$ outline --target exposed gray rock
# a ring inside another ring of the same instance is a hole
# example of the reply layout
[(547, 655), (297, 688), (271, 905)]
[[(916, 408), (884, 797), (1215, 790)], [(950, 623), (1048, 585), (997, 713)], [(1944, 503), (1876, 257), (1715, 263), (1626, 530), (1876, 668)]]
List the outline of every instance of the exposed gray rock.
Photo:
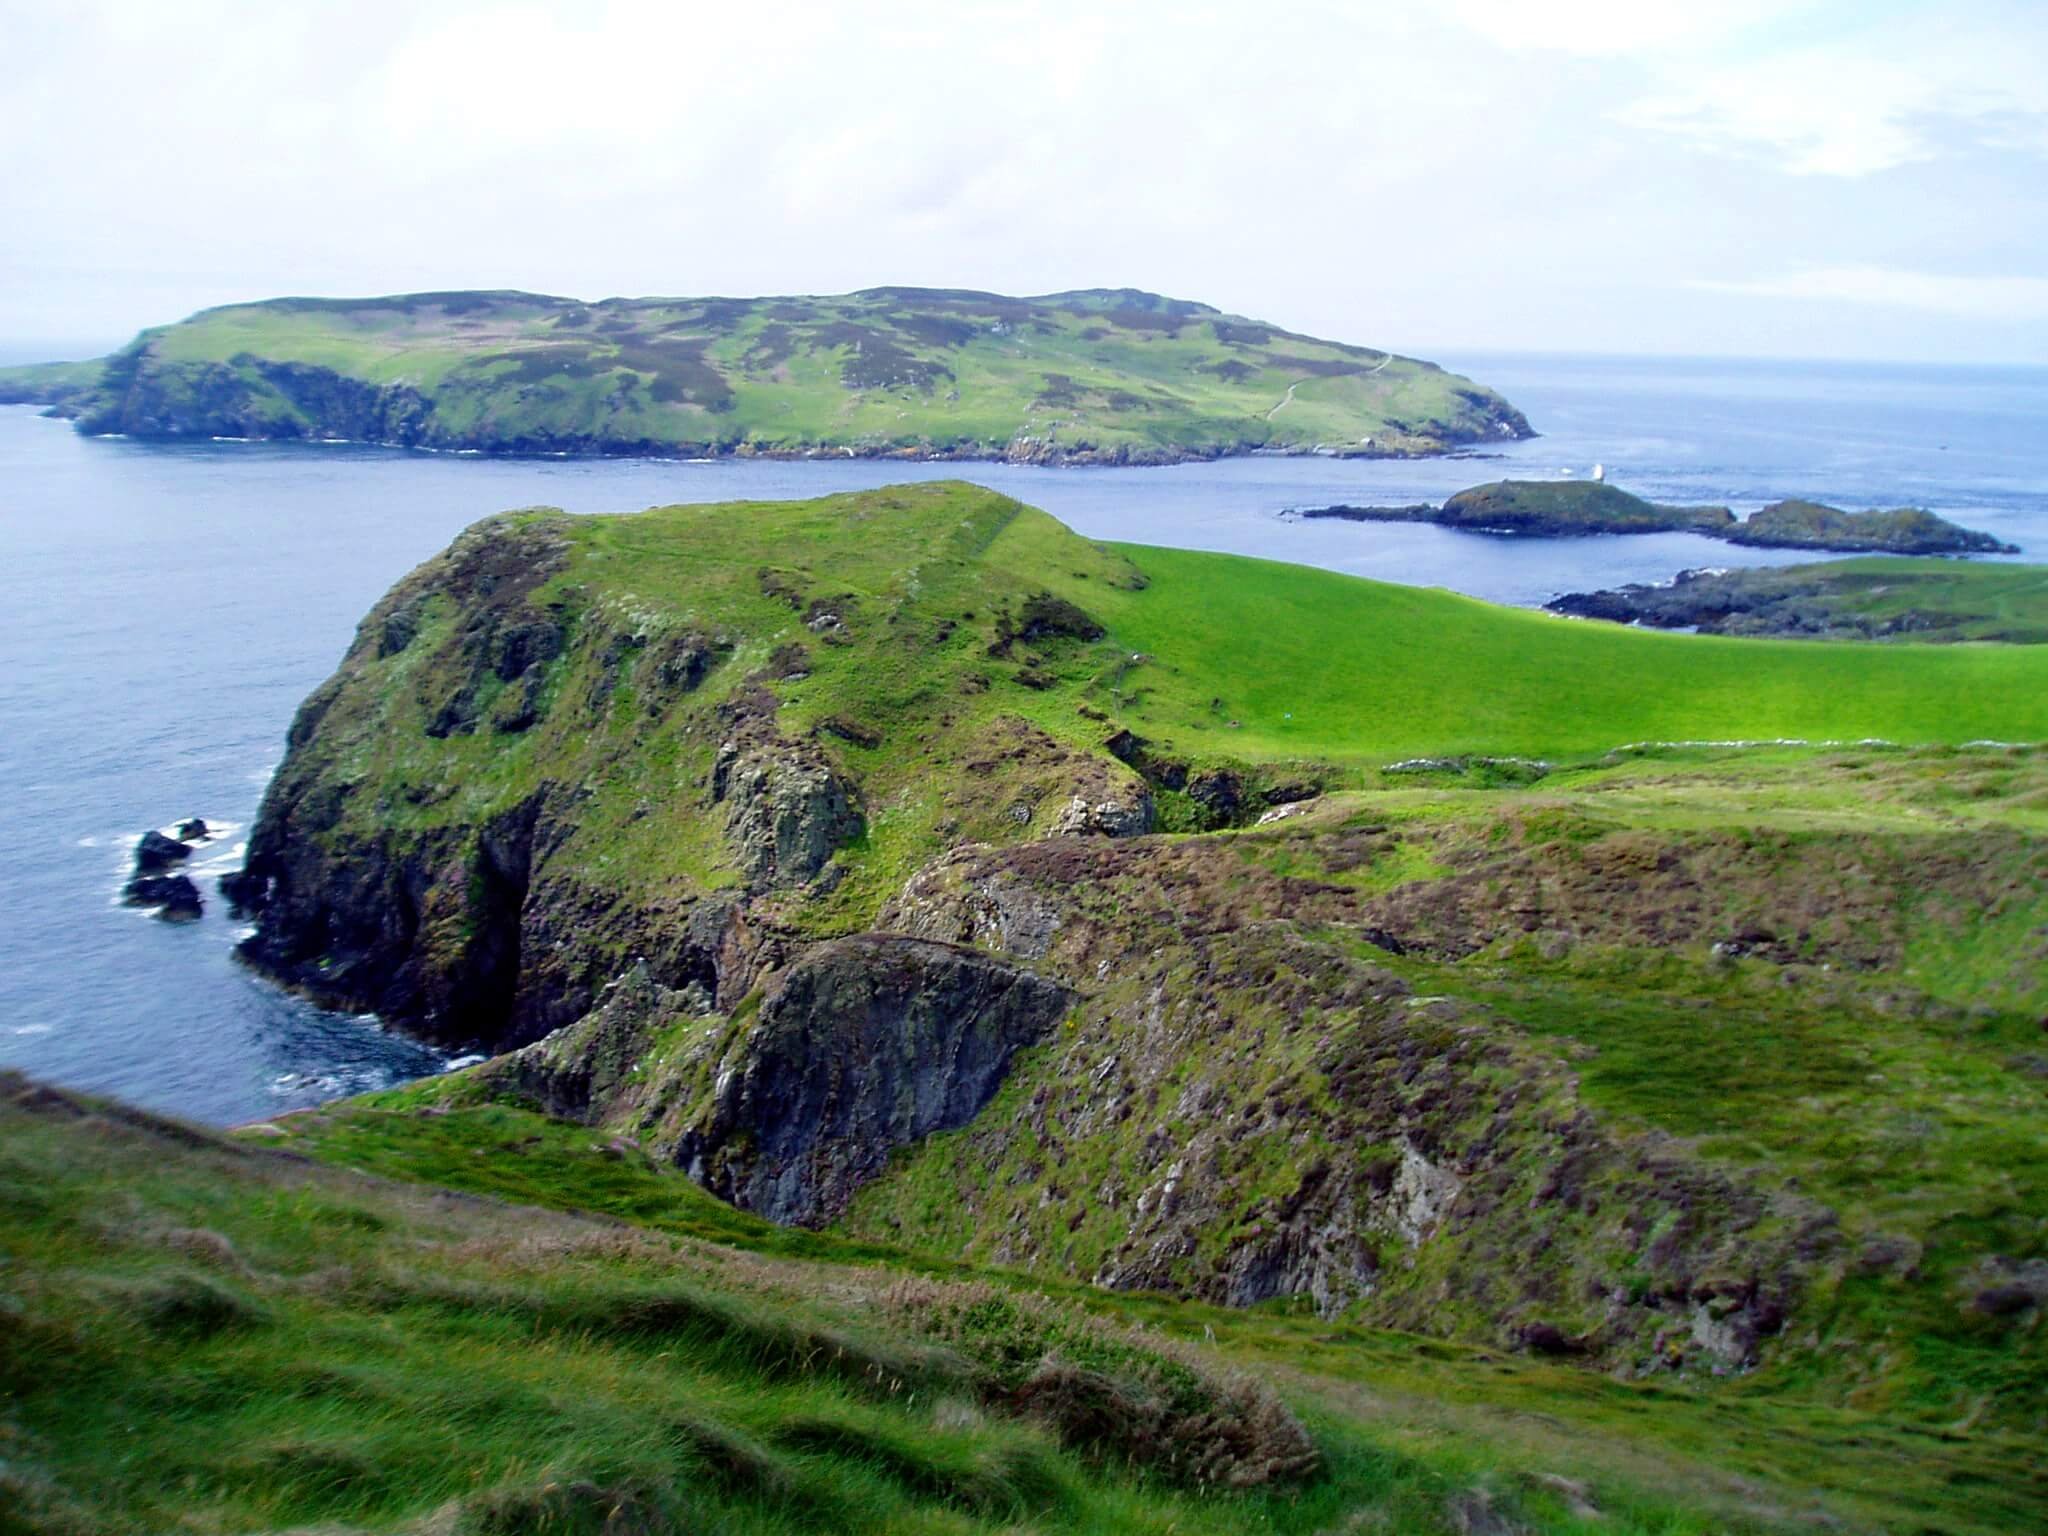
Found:
[(644, 961), (637, 963), (603, 990), (591, 1011), (578, 1021), (490, 1064), (487, 1074), (531, 1098), (550, 1115), (581, 1120), (612, 1106), (638, 1067), (653, 1036), (672, 1020), (708, 1012), (711, 999), (698, 987), (674, 989), (656, 983)]
[(1041, 1039), (1074, 1001), (1069, 989), (979, 953), (901, 936), (863, 935), (814, 945), (769, 983), (754, 1020), (717, 1065), (709, 1110), (679, 1138), (674, 1159), (721, 1198), (778, 1222), (817, 1225), (835, 1217), (858, 1187), (881, 1170), (891, 1149), (970, 1121), (995, 1093), (1017, 1051)]
[(1137, 836), (1151, 831), (1154, 823), (1154, 807), (1150, 794), (1141, 788), (1135, 788), (1122, 798), (1096, 801), (1077, 795), (1068, 800), (1049, 826), (1048, 836), (1091, 835), (1113, 837)]
[(949, 943), (971, 945), (1027, 962), (1044, 958), (1062, 921), (1058, 906), (1028, 884), (999, 872), (979, 875), (979, 850), (970, 847), (949, 855), (919, 871), (881, 912), (878, 928)]
[(741, 869), (756, 888), (799, 885), (818, 877), (839, 847), (859, 836), (866, 824), (855, 786), (805, 745), (776, 739), (750, 748), (733, 739), (722, 746), (714, 772), (714, 798), (725, 805), (725, 834)]

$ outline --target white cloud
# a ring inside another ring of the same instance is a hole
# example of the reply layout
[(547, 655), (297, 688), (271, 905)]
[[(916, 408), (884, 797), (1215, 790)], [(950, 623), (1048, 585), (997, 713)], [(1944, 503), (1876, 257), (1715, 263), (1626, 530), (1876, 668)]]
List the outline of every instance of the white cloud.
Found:
[[(156, 0), (0, 0), (0, 118), (42, 129), (0, 138), (0, 337), (103, 338), (210, 304), (277, 292), (348, 293), (486, 285), (583, 294), (810, 291), (917, 282), (1019, 290), (1129, 283), (1215, 303), (1301, 329), (1400, 347), (1721, 347), (1738, 311), (1784, 330), (1790, 306), (1722, 299), (1672, 305), (1669, 273), (1749, 274), (1758, 244), (1793, 272), (1850, 260), (1909, 270), (2031, 271), (2048, 240), (2048, 182), (2022, 152), (2042, 144), (2041, 88), (2027, 76), (2048, 13), (1996, 10), (1997, 0), (1949, 0), (1974, 21), (1878, 33), (1843, 3), (1446, 0), (1454, 9), (1293, 0), (1255, 18), (1225, 0), (756, 0), (746, 8), (657, 0), (349, 0), (282, 6), (254, 0), (189, 0), (173, 23)], [(2048, 355), (2048, 335), (1970, 326), (1952, 311), (1833, 307), (1835, 330), (1801, 336), (1801, 348)], [(1860, 171), (1936, 152), (1956, 155), (1957, 176), (1786, 178), (1757, 164)]]
[(1810, 268), (1770, 278), (1743, 280), (1696, 280), (1687, 284), (1692, 289), (1758, 298), (1837, 303), (1913, 310), (1972, 320), (2034, 321), (2048, 319), (2048, 278), (2021, 276), (1957, 276), (1866, 266)]
[(1773, 0), (1594, 0), (1449, 0), (1445, 14), (1498, 46), (1513, 49), (1538, 49), (1585, 55), (1612, 55), (1717, 45), (1763, 22), (1812, 7)]
[(1920, 16), (1832, 36), (1826, 44), (1761, 52), (1697, 72), (1666, 68), (1651, 89), (1616, 115), (1627, 125), (1672, 134), (1710, 151), (1765, 157), (1793, 175), (1859, 177), (1937, 159), (1956, 150), (1987, 147), (2048, 153), (2048, 29), (2039, 13), (1994, 10), (1948, 17)]

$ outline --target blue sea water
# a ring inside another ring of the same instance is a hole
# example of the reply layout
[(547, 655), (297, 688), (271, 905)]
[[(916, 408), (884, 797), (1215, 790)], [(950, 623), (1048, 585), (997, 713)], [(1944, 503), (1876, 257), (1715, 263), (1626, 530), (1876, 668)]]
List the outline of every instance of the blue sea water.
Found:
[(1047, 470), (993, 465), (501, 460), (359, 448), (212, 443), (170, 447), (84, 438), (26, 408), (0, 408), (0, 816), (15, 855), (0, 883), (0, 1064), (208, 1121), (238, 1122), (440, 1069), (446, 1058), (366, 1019), (324, 1013), (244, 972), (231, 958), (237, 931), (212, 889), (203, 921), (171, 927), (117, 902), (135, 836), (195, 813), (229, 830), (197, 860), (210, 871), (233, 866), (296, 703), (335, 666), (362, 612), (396, 579), (474, 519), (505, 507), (545, 504), (591, 513), (681, 501), (796, 497), (908, 479), (970, 477), (1045, 508), (1088, 535), (1259, 555), (1531, 605), (1565, 590), (1667, 578), (1685, 566), (1778, 563), (1795, 557), (1678, 535), (1551, 541), (1496, 539), (1427, 527), (1291, 521), (1285, 510), (1337, 501), (1393, 504), (1436, 499), (1481, 480), (1606, 469), (1610, 480), (1657, 499), (1752, 507), (1793, 494), (1853, 507), (1919, 504), (2048, 557), (2048, 370), (1516, 356), (1443, 359), (1504, 391), (1545, 435), (1486, 455), (1407, 464), (1266, 458), (1148, 470)]

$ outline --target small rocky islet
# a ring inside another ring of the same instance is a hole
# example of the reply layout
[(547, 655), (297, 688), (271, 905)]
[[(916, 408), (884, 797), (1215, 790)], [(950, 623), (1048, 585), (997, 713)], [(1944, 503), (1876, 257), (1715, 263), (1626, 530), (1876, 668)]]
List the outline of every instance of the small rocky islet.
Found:
[(216, 835), (205, 820), (194, 815), (176, 824), (171, 834), (159, 829), (146, 830), (137, 842), (131, 875), (122, 888), (122, 904), (145, 909), (166, 922), (194, 922), (203, 915), (204, 901), (196, 881), (178, 870), (201, 845)]
[(1677, 506), (1652, 502), (1606, 482), (1586, 480), (1532, 481), (1505, 480), (1462, 490), (1440, 505), (1376, 506), (1333, 505), (1298, 510), (1299, 518), (1368, 522), (1423, 522), (1469, 532), (1544, 538), (1686, 532), (1752, 547), (1909, 555), (2012, 554), (2019, 550), (1988, 534), (1959, 526), (1921, 508), (1849, 511), (1798, 498), (1773, 502), (1744, 519), (1722, 506)]

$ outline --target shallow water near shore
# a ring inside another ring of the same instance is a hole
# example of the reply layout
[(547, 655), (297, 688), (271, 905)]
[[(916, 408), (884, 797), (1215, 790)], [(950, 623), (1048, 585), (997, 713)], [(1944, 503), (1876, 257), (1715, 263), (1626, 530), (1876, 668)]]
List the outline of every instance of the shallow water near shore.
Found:
[[(247, 1120), (439, 1069), (447, 1059), (364, 1018), (327, 1013), (251, 977), (231, 957), (239, 930), (212, 886), (223, 860), (244, 839), (298, 701), (334, 667), (361, 615), (392, 582), (472, 520), (509, 506), (549, 504), (587, 513), (667, 503), (808, 496), (910, 479), (971, 478), (1045, 508), (1089, 536), (1254, 554), (1532, 605), (1567, 590), (1667, 579), (1682, 567), (1786, 563), (1799, 557), (1681, 535), (1538, 541), (1471, 536), (1427, 526), (1288, 521), (1285, 510), (1342, 501), (1393, 504), (1436, 499), (1482, 480), (1606, 468), (1609, 480), (1660, 501), (1725, 503), (1742, 511), (1790, 495), (1856, 508), (1914, 503), (2048, 557), (2048, 370), (1460, 356), (1441, 360), (1502, 390), (1546, 435), (1487, 454), (1408, 463), (1260, 457), (1161, 469), (1103, 470), (870, 461), (740, 462), (504, 460), (349, 447), (88, 440), (24, 407), (0, 407), (0, 791), (16, 856), (0, 893), (0, 1063), (215, 1123)], [(172, 926), (118, 905), (139, 832), (195, 814), (237, 828), (197, 854), (208, 910), (199, 922)]]

